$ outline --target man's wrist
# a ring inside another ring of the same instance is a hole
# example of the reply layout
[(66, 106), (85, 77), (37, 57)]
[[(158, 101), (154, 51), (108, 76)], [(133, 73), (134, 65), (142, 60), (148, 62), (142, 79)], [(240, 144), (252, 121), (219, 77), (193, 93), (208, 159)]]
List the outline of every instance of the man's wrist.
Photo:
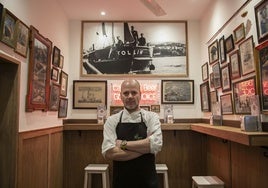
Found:
[(121, 145), (120, 143), (120, 147), (122, 150), (126, 150), (127, 148), (126, 149), (127, 145), (127, 140), (122, 140)]

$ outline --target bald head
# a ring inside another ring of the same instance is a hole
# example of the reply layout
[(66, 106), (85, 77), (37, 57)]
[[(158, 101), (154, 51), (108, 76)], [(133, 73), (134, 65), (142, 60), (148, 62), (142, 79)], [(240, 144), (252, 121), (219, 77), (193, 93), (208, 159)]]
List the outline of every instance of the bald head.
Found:
[(121, 85), (121, 91), (120, 95), (121, 99), (124, 104), (125, 107), (130, 113), (135, 111), (139, 110), (139, 103), (141, 96), (140, 89), (140, 85), (138, 81), (134, 79), (129, 79), (124, 81), (123, 81)]

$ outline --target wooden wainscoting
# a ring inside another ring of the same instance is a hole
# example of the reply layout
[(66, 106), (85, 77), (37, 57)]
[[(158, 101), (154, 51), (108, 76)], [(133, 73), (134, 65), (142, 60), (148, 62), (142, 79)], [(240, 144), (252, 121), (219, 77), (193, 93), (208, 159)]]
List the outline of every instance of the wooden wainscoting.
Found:
[(61, 188), (63, 185), (63, 174), (63, 140), (62, 127), (54, 127), (45, 129), (23, 132), (19, 133), (19, 155), (18, 168), (18, 188), (28, 188), (32, 187), (45, 188)]

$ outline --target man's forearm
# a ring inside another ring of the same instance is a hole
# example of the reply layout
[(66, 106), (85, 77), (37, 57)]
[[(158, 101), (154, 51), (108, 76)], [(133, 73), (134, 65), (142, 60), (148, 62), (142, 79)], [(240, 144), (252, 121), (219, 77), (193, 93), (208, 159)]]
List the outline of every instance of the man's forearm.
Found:
[(106, 150), (105, 158), (112, 160), (119, 161), (126, 161), (137, 158), (138, 157), (142, 155), (142, 153), (140, 153), (132, 151), (126, 150), (122, 150), (119, 146), (118, 148), (117, 146), (113, 148), (107, 151)]
[[(150, 142), (149, 138), (145, 138), (145, 139), (133, 141), (127, 141), (126, 147), (125, 145), (126, 150), (140, 153), (144, 154), (149, 153), (150, 153)], [(117, 146), (121, 147), (120, 146), (122, 142), (122, 140), (117, 140)]]

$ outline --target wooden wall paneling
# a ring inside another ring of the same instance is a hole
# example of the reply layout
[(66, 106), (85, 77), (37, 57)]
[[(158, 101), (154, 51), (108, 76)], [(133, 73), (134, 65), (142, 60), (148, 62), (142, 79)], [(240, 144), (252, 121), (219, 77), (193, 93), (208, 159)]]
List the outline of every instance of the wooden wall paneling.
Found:
[(230, 188), (232, 187), (231, 174), (231, 161), (230, 146), (230, 142), (216, 137), (211, 136), (207, 136), (207, 174), (205, 175), (218, 176), (225, 184), (225, 188)]
[(49, 154), (50, 152), (49, 169), (49, 187), (52, 188), (62, 188), (63, 186), (63, 136), (62, 132), (55, 132), (50, 135), (50, 143), (49, 141), (50, 146), (49, 149), (50, 147)]
[[(168, 168), (169, 184), (170, 187), (179, 187), (177, 188), (191, 187), (191, 181), (192, 183), (191, 177), (194, 175), (201, 175), (205, 173), (205, 169), (206, 163), (205, 165), (206, 158), (205, 139), (204, 135), (190, 131), (175, 131), (169, 130), (171, 131), (163, 131), (163, 144), (162, 151), (157, 154), (156, 159), (156, 163), (163, 163), (167, 164)], [(160, 180), (162, 185), (161, 178)]]
[[(84, 177), (84, 168), (90, 163), (102, 163), (109, 164), (109, 170), (110, 180), (112, 177), (112, 165), (111, 161), (105, 160), (101, 153), (101, 146), (103, 138), (102, 131), (64, 131), (64, 188), (83, 187)], [(101, 180), (100, 175), (93, 175), (92, 182), (94, 188), (101, 187)]]
[(232, 171), (232, 187), (235, 188), (241, 187), (246, 188), (258, 187), (259, 188), (264, 188), (268, 187), (267, 175), (268, 173), (268, 156), (267, 158), (268, 149), (266, 148), (267, 149), (260, 147), (247, 147), (247, 146), (232, 142), (231, 145), (231, 149)]

